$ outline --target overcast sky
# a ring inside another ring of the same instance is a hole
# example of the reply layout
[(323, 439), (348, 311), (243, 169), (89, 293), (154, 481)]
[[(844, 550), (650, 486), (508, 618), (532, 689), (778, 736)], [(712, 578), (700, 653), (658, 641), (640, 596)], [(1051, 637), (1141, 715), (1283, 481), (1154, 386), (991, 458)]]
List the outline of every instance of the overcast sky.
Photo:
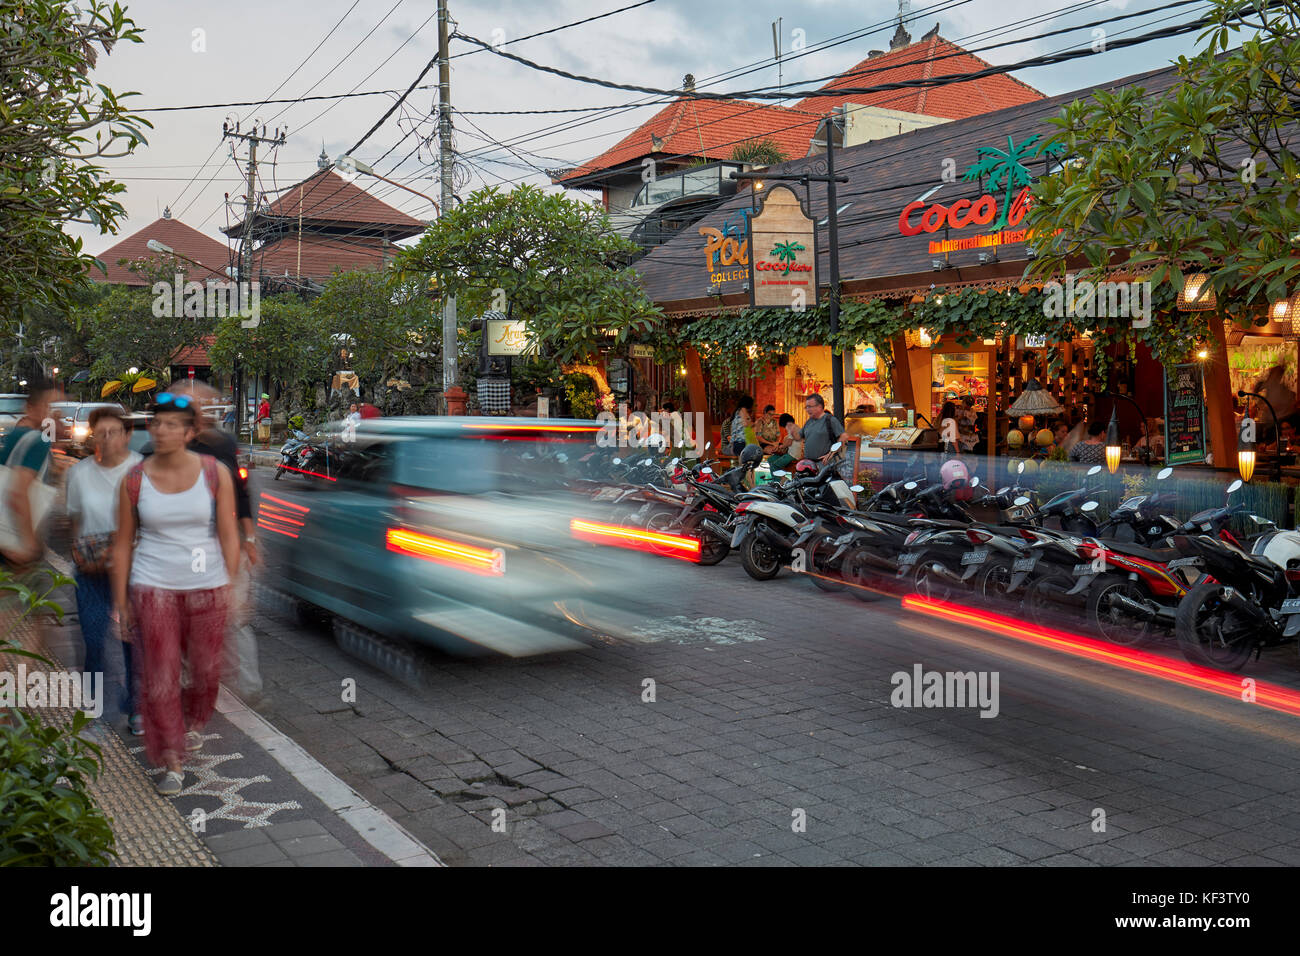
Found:
[[(133, 0), (127, 12), (144, 31), (144, 43), (119, 45), (100, 65), (93, 78), (118, 92), (137, 91), (135, 109), (377, 90), (405, 89), (437, 52), (435, 0)], [(812, 80), (846, 70), (875, 49), (886, 49), (898, 14), (897, 0), (715, 0), (657, 0), (642, 7), (504, 47), (509, 52), (571, 72), (655, 88), (679, 88), (684, 74), (693, 73), (701, 88), (727, 93), (777, 84), (771, 22), (782, 16), (784, 88), (809, 89)], [(242, 177), (221, 141), (221, 124), (227, 116), (288, 128), (288, 140), (261, 169), (261, 188), (273, 195), (314, 172), (321, 147), (333, 159), (351, 147), (391, 105), (396, 96), (372, 96), (343, 100), (146, 114), (155, 125), (146, 147), (107, 166), (128, 188), (122, 236), (153, 222), (169, 204), (175, 217), (221, 240), (219, 228), (240, 215), (223, 197), (243, 194)], [(614, 113), (515, 116), (473, 115), (455, 118), (457, 147), (463, 154), (461, 196), (486, 183), (547, 181), (537, 170), (576, 165), (606, 149), (662, 108), (653, 105)], [(1000, 64), (1093, 43), (1092, 29), (1036, 40), (1037, 34), (1166, 5), (1168, 0), (1094, 0), (1068, 5), (1062, 0), (913, 0), (908, 28), (915, 40), (939, 22), (941, 35), (971, 49), (1008, 40), (1025, 41), (980, 53), (988, 61)], [(533, 110), (630, 104), (649, 97), (546, 75), (453, 39), (451, 102), (464, 111)], [(437, 131), (430, 114), (436, 99), (436, 67), (398, 112), (357, 151), (379, 171), (436, 197), (435, 153), (420, 141)], [(506, 41), (630, 5), (637, 0), (451, 1), (451, 14), (460, 32), (492, 42)], [(1013, 75), (1050, 96), (1154, 68), (1194, 50), (1195, 33)], [(1197, 3), (1110, 25), (1108, 36), (1134, 35), (1197, 17), (1206, 5)], [(433, 206), (417, 196), (362, 177), (359, 183), (416, 218), (433, 219)], [(99, 253), (117, 240), (91, 229), (77, 229), (91, 252)], [(792, 53), (797, 41), (810, 48), (870, 27), (875, 31), (817, 52)], [(755, 71), (709, 83), (712, 77), (748, 68)]]

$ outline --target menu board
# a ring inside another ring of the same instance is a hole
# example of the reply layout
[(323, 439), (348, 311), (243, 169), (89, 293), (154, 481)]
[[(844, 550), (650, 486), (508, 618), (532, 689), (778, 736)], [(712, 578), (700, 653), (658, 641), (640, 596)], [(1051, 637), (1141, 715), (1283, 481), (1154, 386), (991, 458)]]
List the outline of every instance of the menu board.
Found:
[(1202, 368), (1198, 363), (1174, 365), (1173, 376), (1166, 381), (1165, 408), (1165, 443), (1168, 463), (1172, 465), (1204, 462), (1206, 454), (1206, 434)]

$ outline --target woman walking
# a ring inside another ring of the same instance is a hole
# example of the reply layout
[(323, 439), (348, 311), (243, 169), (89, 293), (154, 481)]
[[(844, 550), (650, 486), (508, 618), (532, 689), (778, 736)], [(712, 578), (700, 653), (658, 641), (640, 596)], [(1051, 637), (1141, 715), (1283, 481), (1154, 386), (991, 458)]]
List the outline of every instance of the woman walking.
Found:
[[(68, 471), (66, 505), (72, 524), (72, 554), (76, 568), (76, 596), (79, 620), (85, 648), (84, 672), (107, 674), (105, 657), (111, 623), (112, 589), (109, 573), (112, 543), (118, 520), (119, 487), (126, 472), (143, 459), (140, 454), (128, 448), (126, 415), (117, 407), (102, 407), (90, 412), (89, 426), (94, 442), (94, 455), (77, 463)], [(142, 720), (136, 708), (134, 690), (134, 662), (130, 643), (122, 643), (125, 686), (121, 704), (133, 734), (143, 734)], [(111, 651), (116, 654), (116, 642)]]
[[(213, 458), (187, 450), (196, 430), (195, 402), (188, 396), (163, 393), (152, 408), (153, 455), (127, 472), (118, 496), (118, 528), (112, 562), (113, 593), (124, 635), (133, 627), (143, 659), (140, 677), (140, 694), (147, 756), (155, 765), (166, 768), (157, 790), (168, 796), (179, 793), (183, 784), (182, 758), (185, 752), (201, 750), (200, 732), (214, 710), (221, 675), (229, 583), (237, 572), (240, 554), (232, 477)], [(182, 659), (188, 664), (189, 687), (181, 688)]]

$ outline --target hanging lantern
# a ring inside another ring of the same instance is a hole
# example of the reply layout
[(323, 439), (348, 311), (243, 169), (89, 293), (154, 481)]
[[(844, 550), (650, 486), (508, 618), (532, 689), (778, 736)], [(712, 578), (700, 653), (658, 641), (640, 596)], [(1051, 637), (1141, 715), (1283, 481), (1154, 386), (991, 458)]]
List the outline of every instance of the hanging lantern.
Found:
[(1237, 454), (1239, 473), (1243, 482), (1249, 482), (1253, 474), (1256, 462), (1255, 424), (1253, 419), (1248, 416), (1243, 419), (1239, 436), (1238, 450)]
[(1113, 408), (1111, 418), (1108, 425), (1105, 455), (1108, 470), (1112, 475), (1116, 472), (1120, 463), (1122, 452), (1118, 431), (1117, 408)]
[(1020, 430), (1026, 433), (1030, 433), (1034, 430), (1035, 420), (1033, 414), (1025, 414), (1020, 417), (1018, 422)]
[(1217, 301), (1214, 291), (1210, 285), (1208, 275), (1201, 273), (1197, 273), (1186, 276), (1182, 291), (1177, 295), (1177, 307), (1184, 311), (1206, 311), (1216, 309)]
[(1293, 316), (1292, 299), (1284, 297), (1272, 302), (1269, 309), (1269, 318), (1271, 322), (1279, 323), (1287, 321), (1289, 318), (1292, 322), (1292, 329), (1295, 330), (1295, 320)]

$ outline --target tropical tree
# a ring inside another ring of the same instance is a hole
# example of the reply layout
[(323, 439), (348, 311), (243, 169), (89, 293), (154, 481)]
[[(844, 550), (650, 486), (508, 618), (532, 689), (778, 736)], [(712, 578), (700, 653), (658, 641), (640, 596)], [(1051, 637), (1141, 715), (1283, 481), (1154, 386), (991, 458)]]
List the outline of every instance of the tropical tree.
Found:
[(314, 317), (309, 306), (294, 294), (285, 293), (261, 299), (259, 321), (255, 327), (245, 327), (243, 318), (236, 314), (221, 319), (217, 322), (214, 341), (207, 352), (214, 368), (231, 375), (237, 367), (245, 373), (259, 373), (288, 387), (326, 381), (334, 342)]
[(509, 191), (489, 187), (472, 194), (465, 203), (445, 212), (416, 245), (399, 256), (395, 276), (398, 281), (435, 278), (440, 294), (456, 296), (459, 316), (466, 321), (493, 308), (525, 323), (533, 343), (562, 366), (594, 360), (605, 349), (619, 349), (629, 341), (647, 341), (672, 349), (661, 327), (661, 314), (646, 295), (634, 270), (627, 265), (640, 250), (613, 231), (602, 208), (559, 194), (549, 194), (529, 184)]
[(788, 157), (775, 141), (770, 138), (764, 138), (737, 144), (733, 149), (730, 157), (732, 161), (741, 162), (757, 166), (765, 166), (772, 165), (786, 161)]
[[(1287, 295), (1300, 277), (1300, 124), (1300, 0), (1253, 4), (1232, 0), (1213, 0), (1215, 24), (1200, 37), (1200, 53), (1177, 61), (1178, 82), (1161, 94), (1130, 87), (1068, 104), (1053, 122), (1060, 128), (1053, 141), (1068, 157), (1059, 172), (1039, 179), (1027, 219), (1038, 255), (1029, 270), (1036, 275), (1057, 275), (1082, 260), (1096, 277), (1121, 263), (1157, 285), (1167, 280), (1179, 291), (1188, 272), (1204, 272), (1219, 301), (1219, 312), (1262, 318), (1264, 306)], [(1139, 333), (1155, 347), (1173, 335), (1186, 352), (1206, 331), (1205, 312), (1184, 312)], [(1254, 32), (1231, 51), (1228, 43), (1245, 29)]]
[[(156, 309), (151, 289), (114, 284), (98, 286), (98, 298), (82, 316), (80, 329), (69, 343), (76, 349), (83, 340), (92, 380), (101, 383), (120, 378), (120, 373), (134, 366), (156, 380), (162, 380), (177, 352), (184, 348), (199, 345), (212, 330), (212, 321), (204, 319), (174, 318)], [(75, 365), (69, 361), (64, 367), (71, 369)]]
[(0, 0), (0, 234), (6, 239), (0, 246), (0, 338), (8, 340), (28, 309), (43, 305), (67, 310), (95, 260), (63, 227), (67, 223), (88, 224), (110, 234), (125, 213), (115, 196), (126, 190), (97, 161), (128, 154), (146, 140), (142, 131), (149, 121), (129, 112), (119, 96), (91, 76), (100, 54), (109, 52), (119, 41), (141, 42), (140, 31), (119, 4), (93, 0)]

